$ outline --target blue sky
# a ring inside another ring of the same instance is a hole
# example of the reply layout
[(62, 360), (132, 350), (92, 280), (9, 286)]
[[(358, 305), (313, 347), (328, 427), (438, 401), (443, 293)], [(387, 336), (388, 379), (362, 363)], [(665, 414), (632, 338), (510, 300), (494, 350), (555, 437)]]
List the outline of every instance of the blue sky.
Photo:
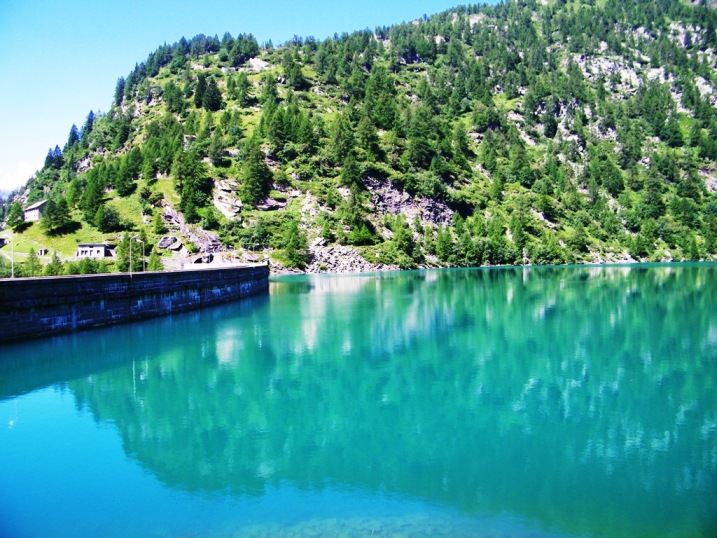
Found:
[(56, 145), (63, 147), (72, 124), (81, 127), (89, 111), (105, 111), (109, 108), (117, 79), (126, 75), (160, 45), (174, 43), (184, 36), (189, 38), (199, 34), (214, 35), (252, 33), (261, 44), (271, 39), (276, 46), (296, 35), (315, 37), (322, 40), (334, 34), (413, 20), (423, 15), (441, 12), (466, 2), (458, 0), (351, 0), (333, 1), (269, 0), (248, 2), (240, 0), (177, 0), (167, 1), (125, 0), (118, 2), (91, 0), (0, 0), (0, 192), (22, 186), (43, 163), (48, 150)]

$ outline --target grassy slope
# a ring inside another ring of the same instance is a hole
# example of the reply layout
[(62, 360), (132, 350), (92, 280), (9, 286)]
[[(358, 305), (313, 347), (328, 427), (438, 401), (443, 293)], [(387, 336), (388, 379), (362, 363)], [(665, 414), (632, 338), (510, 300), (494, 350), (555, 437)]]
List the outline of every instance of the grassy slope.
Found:
[[(489, 200), (487, 193), (491, 179), (477, 165), (470, 179), (457, 183), (454, 189), (457, 197), (469, 201), (480, 208), (477, 213), (486, 216), (499, 213), (507, 220), (522, 198), (535, 202), (536, 194), (514, 182), (505, 185), (503, 201)], [(65, 257), (73, 254), (77, 242), (116, 240), (118, 234), (102, 234), (84, 223), (76, 232), (62, 237), (44, 237), (37, 223), (19, 236), (18, 252), (22, 255), (32, 248), (47, 248)], [(150, 242), (158, 239), (151, 234), (151, 226), (143, 224), (139, 194), (146, 182), (138, 180), (135, 192), (127, 198), (117, 198), (113, 192), (108, 193), (109, 203), (118, 210), (123, 220), (130, 223), (133, 231), (144, 225), (150, 234)], [(336, 111), (343, 107), (336, 88), (328, 88), (327, 92), (320, 95), (311, 91), (301, 94), (307, 108), (321, 114), (326, 125), (330, 125)], [(538, 240), (546, 231), (556, 229), (558, 238), (563, 241), (576, 231), (573, 224), (566, 218), (556, 226), (530, 214), (526, 227), (532, 240)], [(162, 117), (166, 112), (164, 101), (158, 98), (152, 105), (139, 104), (141, 115), (133, 124), (133, 141), (141, 143), (146, 125), (153, 119)], [(398, 76), (399, 95), (404, 96), (415, 88), (418, 80), (428, 73), (429, 69), (421, 64), (403, 69)], [(552, 147), (560, 143), (537, 137), (532, 145), (525, 146), (530, 160), (538, 166), (542, 165)], [(492, 96), (497, 109), (505, 115), (509, 112), (520, 113), (524, 97), (509, 99), (502, 93)], [(258, 106), (241, 110), (244, 129), (248, 137), (252, 134), (261, 117), (261, 110)], [(597, 240), (597, 234), (590, 234), (589, 243), (598, 246), (604, 252), (619, 252), (624, 250), (624, 244), (619, 239)], [(175, 206), (179, 200), (170, 179), (161, 179), (152, 187)], [(260, 58), (271, 63), (269, 72), (276, 75), (283, 71), (278, 65), (281, 55), (276, 51), (262, 51)], [(220, 70), (221, 65), (216, 54), (208, 57), (209, 71), (220, 77), (220, 87), (226, 90), (226, 84)], [(149, 84), (163, 85), (175, 78), (165, 66)], [(694, 120), (687, 114), (680, 113), (678, 117), (683, 135), (687, 136)], [(266, 71), (249, 73), (254, 95), (258, 94), (260, 81)], [(236, 174), (236, 164), (229, 169), (208, 168), (215, 179), (225, 175)], [(663, 143), (646, 139), (644, 149), (647, 153), (664, 147)], [(311, 65), (303, 67), (304, 74), (312, 85), (316, 82), (316, 73)], [(291, 186), (303, 190), (321, 187), (310, 184), (296, 183)], [(231, 109), (237, 105), (225, 95), (226, 108)], [(467, 113), (461, 118), (467, 126), (471, 124), (471, 115)], [(617, 145), (609, 141), (601, 141), (613, 151)], [(287, 208), (296, 214), (298, 204), (293, 202)], [(666, 245), (658, 242), (657, 252), (665, 251)], [(279, 86), (280, 97), (286, 97), (286, 88)], [(480, 145), (474, 145), (473, 152), (480, 156)], [(221, 112), (214, 114), (213, 121), (218, 124)], [(204, 110), (198, 112), (200, 123), (204, 120)], [(286, 171), (292, 171), (292, 163), (283, 166)], [(318, 182), (329, 182), (329, 177), (321, 177)], [(678, 258), (681, 254), (678, 248), (672, 251)], [(635, 196), (630, 192), (625, 199)], [(565, 50), (560, 54), (565, 58)]]

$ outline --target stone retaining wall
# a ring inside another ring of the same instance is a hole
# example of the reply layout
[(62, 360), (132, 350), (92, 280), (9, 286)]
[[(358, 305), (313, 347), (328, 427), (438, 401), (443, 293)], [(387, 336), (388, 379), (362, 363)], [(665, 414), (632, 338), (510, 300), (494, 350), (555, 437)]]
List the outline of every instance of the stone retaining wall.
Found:
[(0, 279), (0, 342), (30, 338), (170, 314), (234, 300), (268, 290), (269, 267), (265, 265), (194, 270), (152, 272), (32, 278)]

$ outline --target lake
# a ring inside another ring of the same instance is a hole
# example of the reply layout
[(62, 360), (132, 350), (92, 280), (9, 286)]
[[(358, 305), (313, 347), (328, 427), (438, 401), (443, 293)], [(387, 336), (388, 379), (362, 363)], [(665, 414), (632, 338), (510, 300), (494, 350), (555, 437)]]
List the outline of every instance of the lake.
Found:
[(0, 347), (0, 537), (78, 536), (284, 536), (717, 537), (717, 264), (676, 265), (440, 270), (342, 276), (293, 276), (272, 278), (270, 294), (182, 315)]

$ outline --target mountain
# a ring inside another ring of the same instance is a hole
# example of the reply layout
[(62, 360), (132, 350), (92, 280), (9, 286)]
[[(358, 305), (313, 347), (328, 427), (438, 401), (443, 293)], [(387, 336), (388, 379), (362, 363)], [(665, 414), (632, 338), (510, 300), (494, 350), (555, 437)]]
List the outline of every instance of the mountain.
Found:
[(322, 41), (297, 37), (282, 46), (259, 45), (252, 35), (209, 37), (202, 35), (161, 46), (118, 83), (108, 113), (90, 113), (82, 128), (72, 127), (66, 144), (49, 151), (44, 166), (15, 200), (25, 205), (43, 199), (51, 200), (41, 222), (30, 227), (10, 218), (12, 200), (1, 209), (18, 234), (70, 257), (76, 241), (119, 240), (117, 268), (127, 267), (128, 235), (139, 234), (166, 266), (201, 259), (253, 260), (268, 255), (273, 267), (335, 272), (391, 268), (716, 259), (717, 251), (717, 12), (710, 6), (678, 1), (612, 0), (583, 2), (560, 0), (466, 6), (408, 23), (345, 34)]

